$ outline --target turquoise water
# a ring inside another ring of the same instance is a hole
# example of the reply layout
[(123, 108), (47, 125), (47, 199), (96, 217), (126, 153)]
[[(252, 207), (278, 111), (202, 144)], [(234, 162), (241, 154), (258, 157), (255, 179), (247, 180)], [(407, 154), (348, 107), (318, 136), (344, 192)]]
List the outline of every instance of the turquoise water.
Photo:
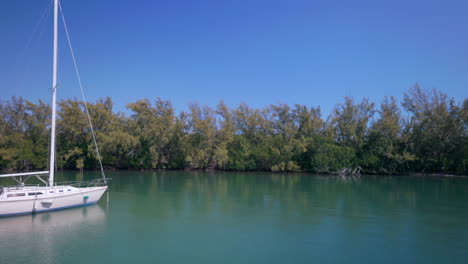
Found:
[[(97, 205), (27, 216), (0, 218), (0, 263), (296, 263), (468, 263), (468, 178), (406, 177), (363, 177), (359, 180), (344, 180), (327, 176), (254, 173), (123, 172), (107, 172), (112, 179), (110, 188)], [(85, 171), (85, 175), (68, 172), (60, 176), (61, 180), (78, 180), (99, 177), (98, 173)]]

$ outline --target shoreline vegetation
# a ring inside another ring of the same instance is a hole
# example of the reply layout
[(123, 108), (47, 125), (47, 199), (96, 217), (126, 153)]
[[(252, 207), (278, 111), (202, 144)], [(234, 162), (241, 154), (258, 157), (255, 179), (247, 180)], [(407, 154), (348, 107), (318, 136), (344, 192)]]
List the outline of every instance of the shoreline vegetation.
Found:
[[(170, 101), (142, 99), (127, 105), (129, 115), (112, 112), (112, 99), (108, 97), (88, 104), (104, 166), (109, 169), (154, 170), (201, 170), (234, 171), (301, 172), (329, 174), (359, 169), (362, 174), (390, 174), (468, 175), (468, 98), (463, 98), (461, 103), (438, 90), (424, 90), (417, 84), (405, 94), (401, 103), (393, 97), (386, 97), (378, 106), (364, 97), (360, 102), (346, 96), (343, 103), (338, 103), (328, 117), (323, 118), (319, 107), (279, 104), (257, 109), (242, 104), (232, 110), (221, 101), (215, 109), (190, 103), (188, 112), (183, 111), (177, 114)], [(13, 97), (0, 103), (0, 171), (24, 171), (36, 169), (46, 169), (49, 149), (50, 125), (50, 112), (49, 105), (39, 100), (36, 104), (21, 98)], [(59, 102), (57, 129), (57, 169), (96, 169), (98, 164), (82, 100), (67, 99)]]

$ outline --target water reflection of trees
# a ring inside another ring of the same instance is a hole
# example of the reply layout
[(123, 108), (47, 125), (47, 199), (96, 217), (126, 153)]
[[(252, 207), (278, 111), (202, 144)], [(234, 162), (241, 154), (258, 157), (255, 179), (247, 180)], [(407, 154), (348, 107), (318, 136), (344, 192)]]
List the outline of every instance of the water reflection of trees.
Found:
[(111, 192), (124, 193), (132, 198), (127, 210), (138, 212), (145, 209), (147, 215), (155, 218), (180, 217), (212, 217), (217, 216), (238, 218), (249, 217), (274, 218), (285, 222), (292, 221), (297, 222), (326, 221), (330, 218), (346, 217), (354, 225), (359, 226), (363, 219), (374, 216), (387, 217), (395, 221), (403, 221), (415, 210), (426, 210), (428, 203), (431, 207), (440, 200), (460, 201), (460, 197), (466, 201), (467, 195), (462, 191), (468, 181), (459, 179), (395, 177), (363, 177), (358, 181), (343, 181), (340, 177), (321, 176), (302, 174), (235, 173), (178, 172), (115, 172), (111, 187)]

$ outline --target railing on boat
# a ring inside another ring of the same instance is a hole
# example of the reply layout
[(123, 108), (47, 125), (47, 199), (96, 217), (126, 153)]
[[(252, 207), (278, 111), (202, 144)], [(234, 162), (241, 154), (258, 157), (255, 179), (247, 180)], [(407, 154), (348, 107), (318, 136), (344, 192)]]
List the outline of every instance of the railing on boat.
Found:
[(38, 188), (42, 186), (39, 184), (18, 184), (20, 185), (12, 186), (0, 186), (4, 191), (10, 191), (21, 190), (25, 188), (30, 188), (34, 187)]
[(95, 179), (88, 181), (73, 181), (61, 182), (57, 183), (54, 185), (55, 187), (62, 186), (71, 186), (79, 188), (84, 187), (93, 187), (106, 186), (111, 179), (112, 178), (103, 178), (99, 179)]
[[(53, 187), (70, 186), (79, 188), (82, 187), (93, 187), (106, 186), (111, 179), (112, 178), (103, 178), (105, 179), (99, 178), (101, 179), (95, 179), (87, 181), (69, 181), (56, 183)], [(36, 187), (38, 188), (42, 186), (39, 184), (19, 184), (16, 186), (2, 186), (3, 191), (12, 191), (19, 190), (27, 188)]]

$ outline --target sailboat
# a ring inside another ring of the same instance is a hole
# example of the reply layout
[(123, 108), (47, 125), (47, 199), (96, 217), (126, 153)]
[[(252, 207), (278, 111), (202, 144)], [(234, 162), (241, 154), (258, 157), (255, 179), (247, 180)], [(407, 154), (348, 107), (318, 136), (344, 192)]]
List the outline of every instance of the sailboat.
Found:
[[(49, 171), (28, 172), (8, 174), (0, 174), (0, 178), (9, 177), (16, 181), (18, 185), (10, 187), (0, 187), (0, 216), (9, 216), (36, 213), (88, 205), (97, 203), (108, 187), (108, 178), (106, 178), (101, 164), (102, 179), (97, 179), (90, 181), (59, 183), (54, 183), (55, 161), (56, 115), (57, 61), (58, 39), (58, 18), (59, 0), (54, 0), (54, 24), (53, 59), (53, 81), (51, 129)], [(45, 185), (26, 185), (25, 182), (32, 177), (37, 179)], [(99, 161), (100, 157), (93, 131), (93, 137)], [(49, 176), (47, 181), (42, 178), (47, 175)], [(89, 114), (86, 106), (86, 111), (89, 118)], [(91, 131), (92, 125), (90, 121)]]

